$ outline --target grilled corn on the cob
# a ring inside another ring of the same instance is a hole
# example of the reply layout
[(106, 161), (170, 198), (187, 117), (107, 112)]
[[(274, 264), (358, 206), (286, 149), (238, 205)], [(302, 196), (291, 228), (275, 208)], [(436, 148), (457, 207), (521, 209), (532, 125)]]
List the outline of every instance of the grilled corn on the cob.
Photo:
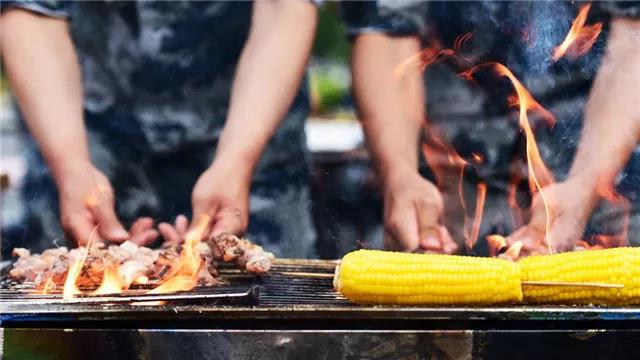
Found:
[(501, 259), (429, 254), (414, 254), (369, 250), (358, 250), (346, 255), (337, 269), (333, 285), (346, 297), (355, 303), (382, 304), (442, 305), (449, 304), (489, 304), (515, 302), (520, 302), (522, 298), (519, 267), (517, 263)]
[(524, 299), (528, 303), (625, 305), (640, 304), (640, 248), (613, 248), (613, 249), (581, 251), (549, 255), (533, 256), (522, 259), (519, 263), (521, 267), (522, 281), (588, 282), (618, 284), (622, 284), (623, 288), (611, 288), (552, 286), (544, 287), (523, 285)]

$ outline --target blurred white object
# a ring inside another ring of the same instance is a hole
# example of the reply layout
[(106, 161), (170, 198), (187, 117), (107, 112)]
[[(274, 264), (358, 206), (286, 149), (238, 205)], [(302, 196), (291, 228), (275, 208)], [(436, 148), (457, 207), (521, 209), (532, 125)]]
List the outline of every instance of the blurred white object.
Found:
[(349, 120), (331, 120), (315, 119), (311, 118), (306, 122), (305, 129), (308, 149), (313, 152), (345, 152), (353, 150), (363, 144), (364, 137), (360, 122)]

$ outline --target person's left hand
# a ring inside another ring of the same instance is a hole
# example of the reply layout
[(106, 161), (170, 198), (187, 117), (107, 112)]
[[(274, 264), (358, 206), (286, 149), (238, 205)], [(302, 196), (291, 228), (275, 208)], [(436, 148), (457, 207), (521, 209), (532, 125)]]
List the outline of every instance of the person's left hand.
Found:
[[(522, 249), (519, 256), (549, 253), (549, 249), (553, 252), (564, 252), (573, 250), (577, 242), (581, 239), (588, 220), (599, 198), (595, 189), (588, 185), (579, 178), (575, 177), (547, 186), (542, 189), (547, 204), (546, 208), (542, 197), (539, 192), (535, 195), (532, 205), (532, 217), (528, 224), (518, 229), (506, 238), (509, 246), (518, 241), (522, 242)], [(548, 244), (546, 239), (547, 231), (547, 208), (549, 213), (549, 239)]]
[(228, 166), (214, 162), (200, 177), (193, 188), (192, 197), (192, 203), (193, 213), (191, 225), (194, 226), (204, 219), (208, 219), (209, 224), (204, 236), (211, 237), (223, 233), (228, 233), (236, 235), (243, 235), (248, 225), (249, 215), (249, 202), (250, 176), (241, 174), (236, 168), (244, 165), (240, 164), (232, 164)]

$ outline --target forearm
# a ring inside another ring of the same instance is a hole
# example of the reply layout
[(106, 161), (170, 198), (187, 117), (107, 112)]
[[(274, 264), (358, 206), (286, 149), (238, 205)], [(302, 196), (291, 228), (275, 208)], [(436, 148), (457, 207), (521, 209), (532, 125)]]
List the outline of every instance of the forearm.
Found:
[(88, 163), (89, 159), (82, 113), (82, 90), (78, 63), (66, 21), (35, 15), (22, 10), (7, 10), (1, 17), (0, 25), (3, 38), (1, 45), (1, 50), (6, 72), (13, 92), (17, 99), (22, 113), (32, 134), (36, 140), (55, 178), (59, 182), (68, 172), (66, 168)]
[(580, 143), (569, 177), (582, 179), (595, 190), (599, 186), (612, 184), (615, 177), (625, 165), (637, 144), (640, 134), (640, 74), (640, 21), (624, 19), (613, 21), (609, 39), (607, 53), (596, 77), (585, 111), (585, 120)]
[(305, 70), (315, 33), (316, 7), (307, 1), (273, 0), (255, 2), (250, 34), (239, 61), (233, 85), (229, 111), (217, 151), (216, 162), (226, 161), (243, 171), (249, 177), (267, 143), (289, 108), (296, 93)]
[(353, 88), (359, 111), (359, 116), (363, 125), (369, 148), (383, 182), (388, 181), (387, 177), (399, 170), (416, 170), (418, 162), (418, 150), (421, 127), (424, 119), (424, 88), (420, 70), (417, 66), (406, 68), (401, 77), (393, 72), (401, 62), (420, 51), (420, 43), (416, 37), (390, 37), (379, 34), (365, 34), (357, 37), (353, 43), (352, 60)]

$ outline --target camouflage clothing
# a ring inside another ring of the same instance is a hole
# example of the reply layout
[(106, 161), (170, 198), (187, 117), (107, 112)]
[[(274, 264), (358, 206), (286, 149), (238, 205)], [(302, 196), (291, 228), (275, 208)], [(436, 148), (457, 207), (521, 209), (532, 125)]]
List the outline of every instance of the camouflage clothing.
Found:
[[(49, 16), (69, 19), (82, 71), (85, 97), (85, 110), (93, 161), (111, 180), (116, 192), (117, 213), (127, 224), (140, 215), (150, 215), (159, 220), (169, 220), (181, 213), (190, 214), (190, 191), (197, 178), (211, 162), (226, 116), (234, 71), (250, 27), (252, 2), (96, 2), (20, 1), (4, 3), (3, 7), (16, 6)], [(272, 138), (257, 168), (252, 182), (249, 236), (280, 256), (301, 257), (312, 256), (315, 237), (309, 213), (308, 154), (304, 132), (304, 122), (308, 113), (308, 101), (303, 87), (296, 97), (289, 113)], [(52, 238), (62, 236), (53, 210), (57, 208), (54, 189), (43, 161), (33, 145), (24, 193), (29, 209), (28, 239), (42, 238), (44, 242), (33, 248), (49, 247)]]
[[(457, 36), (472, 32), (472, 37), (461, 50), (470, 63), (464, 66), (453, 61), (446, 61), (430, 66), (425, 75), (427, 89), (428, 115), (432, 133), (437, 132), (449, 142), (462, 157), (471, 160), (473, 154), (481, 155), (484, 163), (470, 166), (465, 172), (464, 188), (470, 217), (473, 211), (477, 183), (481, 181), (489, 185), (480, 238), (489, 233), (509, 233), (523, 222), (514, 221), (510, 214), (507, 198), (507, 186), (514, 177), (520, 177), (518, 199), (521, 207), (529, 207), (530, 198), (527, 191), (525, 141), (518, 125), (517, 113), (508, 106), (507, 99), (514, 87), (506, 80), (488, 71), (477, 72), (475, 84), (459, 77), (457, 73), (474, 65), (496, 60), (510, 68), (541, 104), (555, 115), (557, 123), (553, 129), (531, 117), (542, 157), (559, 180), (565, 178), (574, 155), (580, 134), (583, 106), (604, 52), (610, 16), (639, 16), (639, 4), (628, 2), (594, 3), (588, 22), (604, 21), (604, 30), (589, 53), (575, 60), (562, 59), (555, 63), (549, 61), (553, 48), (562, 42), (580, 5), (562, 1), (503, 1), (433, 2), (382, 0), (368, 3), (346, 2), (343, 7), (350, 34), (377, 31), (393, 35), (418, 34), (427, 46), (436, 44), (444, 48), (453, 48)], [(619, 191), (633, 202), (629, 233), (631, 242), (640, 245), (640, 203), (638, 183), (640, 154), (636, 151), (617, 184)], [(445, 154), (429, 158), (447, 167), (444, 191), (447, 225), (458, 242), (462, 240), (463, 211), (459, 204), (457, 188), (446, 184), (456, 184), (460, 171), (450, 166)], [(603, 206), (595, 212), (587, 229), (587, 235), (598, 233), (610, 234), (619, 232), (622, 209)]]

